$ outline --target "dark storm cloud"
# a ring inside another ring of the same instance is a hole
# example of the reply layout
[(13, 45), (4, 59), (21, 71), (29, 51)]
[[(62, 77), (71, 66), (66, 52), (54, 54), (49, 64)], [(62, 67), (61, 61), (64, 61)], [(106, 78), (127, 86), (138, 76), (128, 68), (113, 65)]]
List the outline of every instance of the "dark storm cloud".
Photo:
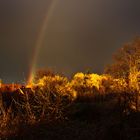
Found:
[[(139, 7), (140, 5), (140, 1), (136, 0), (58, 0), (58, 4), (56, 6), (53, 14), (49, 21), (42, 49), (40, 51), (40, 55), (38, 61), (38, 67), (51, 67), (58, 71), (62, 72), (66, 74), (70, 74), (77, 71), (84, 71), (90, 69), (94, 72), (102, 72), (104, 65), (110, 62), (112, 54), (117, 49), (124, 43), (132, 40), (136, 36), (140, 34), (140, 30), (139, 26), (140, 22), (140, 11)], [(27, 75), (32, 54), (38, 35), (40, 29), (47, 10), (51, 3), (51, 0), (18, 0), (4, 1), (0, 0), (0, 68), (0, 78), (5, 79), (9, 79), (5, 81), (16, 80), (20, 80)]]
[(39, 27), (44, 16), (44, 11), (46, 10), (47, 12), (48, 7), (50, 4), (50, 0), (47, 1), (43, 0), (45, 1), (42, 0), (41, 3), (37, 0), (26, 0), (18, 1), (20, 0), (3, 1), (1, 0), (0, 3), (0, 78), (4, 79), (6, 81), (15, 81), (24, 80), (26, 77), (29, 70), (30, 58), (31, 60), (33, 50), (34, 48), (36, 39), (39, 31)]
[(140, 23), (140, 12), (139, 8), (140, 4), (140, 1), (124, 0), (85, 0), (70, 0), (72, 1), (64, 0), (60, 0), (59, 6), (58, 6), (50, 23), (48, 31), (46, 34), (46, 40), (44, 46), (40, 55), (40, 59), (39, 64), (42, 66), (48, 65), (51, 67), (55, 67), (57, 71), (59, 69), (65, 73), (69, 74), (77, 71), (85, 71), (86, 69), (90, 69), (94, 72), (101, 72), (105, 64), (109, 63), (113, 52), (123, 44), (123, 43), (133, 39), (137, 35), (139, 35), (140, 31), (139, 25)]

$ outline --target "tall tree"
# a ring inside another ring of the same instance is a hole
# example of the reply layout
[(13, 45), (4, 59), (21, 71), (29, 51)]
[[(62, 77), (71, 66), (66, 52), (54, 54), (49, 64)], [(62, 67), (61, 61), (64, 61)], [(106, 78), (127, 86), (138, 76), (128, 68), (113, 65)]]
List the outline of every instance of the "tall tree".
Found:
[[(105, 73), (109, 74), (115, 78), (122, 78), (126, 80), (127, 84), (127, 86), (128, 92), (132, 93), (136, 93), (134, 94), (132, 94), (134, 98), (131, 100), (131, 104), (133, 101), (133, 106), (137, 111), (140, 110), (140, 38), (137, 38), (131, 42), (126, 44), (120, 49), (119, 50), (114, 56), (114, 63), (106, 67), (105, 72)], [(129, 94), (128, 95), (129, 97)]]
[(130, 73), (131, 73), (131, 74), (139, 71), (140, 69), (140, 38), (137, 38), (131, 42), (126, 44), (115, 53), (113, 59), (113, 64), (109, 65), (105, 68), (105, 73), (112, 75), (115, 78), (125, 78), (125, 79), (129, 77)]

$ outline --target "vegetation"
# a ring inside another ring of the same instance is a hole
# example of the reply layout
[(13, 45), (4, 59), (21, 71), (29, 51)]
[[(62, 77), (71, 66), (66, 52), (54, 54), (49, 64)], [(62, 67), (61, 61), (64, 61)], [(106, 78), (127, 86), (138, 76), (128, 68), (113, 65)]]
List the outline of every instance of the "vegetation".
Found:
[(140, 114), (140, 99), (139, 76), (140, 39), (136, 39), (136, 40), (123, 47), (115, 57), (115, 62), (105, 70), (105, 74), (100, 75), (87, 73), (78, 73), (73, 76), (73, 78), (69, 79), (67, 77), (61, 76), (50, 71), (38, 71), (33, 81), (25, 86), (18, 86), (15, 88), (8, 86), (8, 88), (1, 84), (0, 93), (0, 134), (1, 138), (12, 139), (55, 139), (56, 137), (59, 139), (91, 139), (102, 140), (106, 139), (111, 140), (115, 140), (140, 139), (139, 133), (140, 131), (140, 124), (139, 120)]
[(120, 48), (114, 56), (113, 59), (114, 57), (114, 63), (105, 68), (105, 73), (107, 73), (111, 75), (116, 78), (128, 78), (131, 73), (135, 73), (139, 72), (140, 66), (140, 38), (136, 38), (134, 41), (126, 44), (121, 48)]

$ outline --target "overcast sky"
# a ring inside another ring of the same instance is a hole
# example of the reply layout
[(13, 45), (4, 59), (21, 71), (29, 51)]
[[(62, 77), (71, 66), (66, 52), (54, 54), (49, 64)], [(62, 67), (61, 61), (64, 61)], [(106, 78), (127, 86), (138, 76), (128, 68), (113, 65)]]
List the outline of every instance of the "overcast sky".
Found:
[[(56, 71), (63, 73), (67, 75), (70, 75), (76, 72), (85, 71), (90, 69), (92, 73), (93, 72), (101, 73), (103, 69), (106, 64), (110, 63), (111, 59), (113, 53), (125, 43), (130, 41), (134, 39), (135, 37), (140, 35), (140, 0), (58, 0), (51, 17), (50, 16), (42, 47), (40, 51), (38, 59), (37, 64), (39, 68), (48, 67), (52, 68)], [(0, 77), (3, 81), (8, 82), (20, 82), (24, 81), (27, 77), (29, 69), (30, 62), (33, 56), (33, 52), (36, 42), (39, 33), (44, 20), (45, 15), (51, 5), (52, 0), (13, 0), (7, 1), (0, 0)]]

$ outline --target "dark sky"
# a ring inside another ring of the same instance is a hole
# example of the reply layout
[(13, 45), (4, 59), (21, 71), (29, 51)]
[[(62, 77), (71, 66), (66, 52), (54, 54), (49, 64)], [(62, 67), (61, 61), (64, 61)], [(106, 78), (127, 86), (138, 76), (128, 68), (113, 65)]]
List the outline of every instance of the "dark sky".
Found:
[[(56, 71), (69, 75), (76, 72), (82, 71), (85, 72), (88, 68), (93, 72), (102, 72), (105, 65), (111, 62), (111, 58), (113, 53), (126, 42), (133, 40), (136, 36), (140, 35), (140, 0), (59, 0), (49, 20), (43, 44), (39, 54), (38, 61), (37, 63), (38, 67), (47, 67), (52, 68)], [(0, 0), (0, 78), (5, 82), (23, 82), (27, 77), (29, 69), (30, 62), (33, 56), (33, 52), (36, 42), (39, 33), (44, 20), (45, 15), (51, 5), (52, 0)]]

